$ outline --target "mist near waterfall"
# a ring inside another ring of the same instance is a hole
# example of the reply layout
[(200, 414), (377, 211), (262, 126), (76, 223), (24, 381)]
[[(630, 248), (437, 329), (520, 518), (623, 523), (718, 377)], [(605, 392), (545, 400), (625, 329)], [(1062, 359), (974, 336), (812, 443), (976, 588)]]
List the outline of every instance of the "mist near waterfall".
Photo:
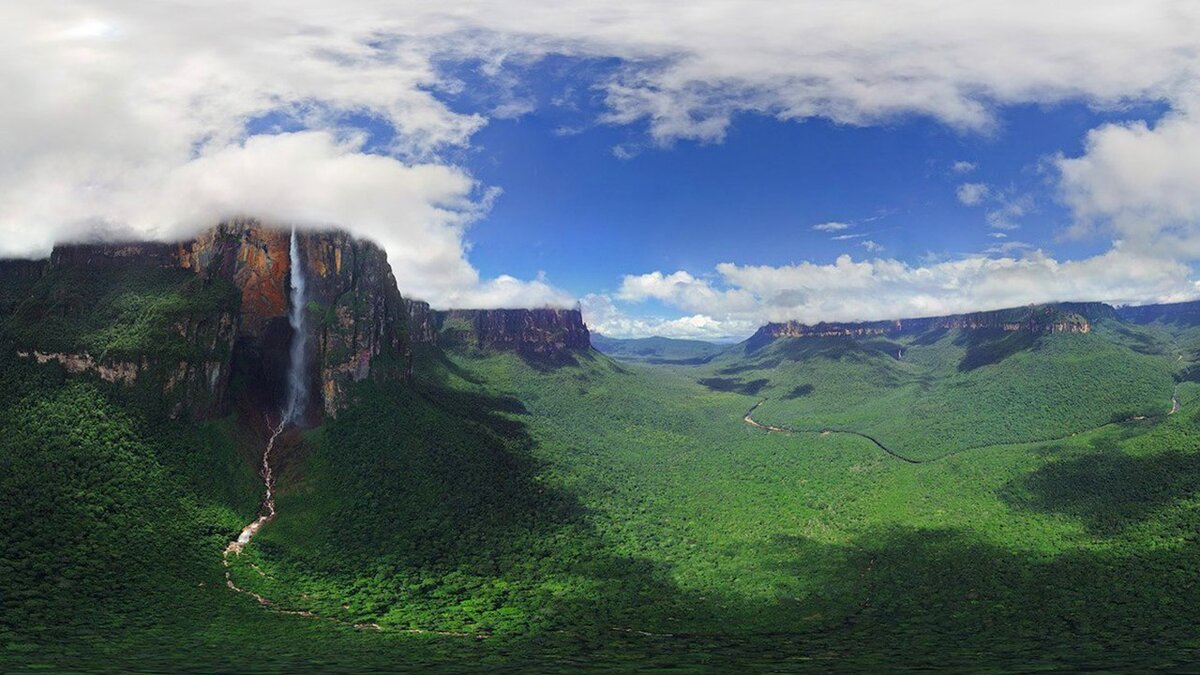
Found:
[(294, 227), (291, 232), (289, 253), (290, 261), (290, 280), (291, 290), (289, 322), (293, 331), (287, 377), (287, 396), (280, 424), (295, 423), (301, 420), (307, 408), (309, 397), (308, 384), (306, 376), (307, 346), (307, 335), (305, 321), (306, 287), (296, 231)]

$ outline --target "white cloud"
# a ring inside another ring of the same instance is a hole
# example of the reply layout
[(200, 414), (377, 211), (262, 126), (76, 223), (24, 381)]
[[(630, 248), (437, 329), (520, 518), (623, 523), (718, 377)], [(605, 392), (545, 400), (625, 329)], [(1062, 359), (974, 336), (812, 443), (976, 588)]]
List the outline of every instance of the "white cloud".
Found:
[[(1026, 250), (1027, 244), (1006, 241), (997, 251), (1006, 257), (973, 256), (915, 266), (895, 259), (856, 260), (845, 254), (831, 264), (802, 263), (778, 267), (725, 264), (717, 265), (718, 280), (712, 281), (681, 272), (665, 275), (659, 272), (625, 278), (633, 292), (623, 294), (626, 301), (654, 298), (689, 314), (701, 314), (734, 327), (793, 319), (807, 322), (871, 320), (928, 316), (1011, 307), (1032, 303), (1077, 300), (1096, 300), (1119, 304), (1184, 301), (1200, 297), (1189, 266), (1146, 256), (1118, 245), (1104, 254), (1078, 261), (1058, 261), (1035, 249), (1020, 257), (1009, 257), (1013, 250)], [(654, 283), (671, 279), (671, 284)]]
[(860, 245), (869, 252), (874, 253), (881, 252), (884, 248), (882, 245), (872, 240), (866, 240), (860, 243)]
[(694, 277), (686, 271), (679, 271), (665, 275), (659, 271), (646, 274), (625, 276), (617, 295), (618, 299), (626, 301), (658, 300), (693, 311), (700, 312), (707, 307), (717, 307), (721, 313), (752, 311), (756, 305), (755, 300), (749, 293), (735, 289), (731, 290), (716, 290), (707, 282)]
[(980, 204), (988, 195), (990, 191), (988, 186), (983, 183), (964, 183), (957, 186), (956, 195), (959, 201), (964, 205), (973, 206)]
[(1059, 157), (1054, 161), (1060, 174), (1062, 195), (1078, 220), (1078, 230), (1089, 228), (1109, 228), (1129, 245), (1155, 250), (1163, 255), (1197, 257), (1200, 253), (1200, 102), (1167, 116), (1153, 126), (1141, 122), (1105, 125), (1088, 133), (1083, 154), (1074, 158)]
[(832, 221), (813, 225), (812, 230), (827, 232), (834, 232), (849, 229), (852, 225), (848, 223)]
[(1032, 211), (1035, 206), (1032, 196), (1028, 194), (1004, 195), (996, 197), (997, 207), (988, 211), (986, 217), (989, 226), (996, 230), (1002, 230), (1009, 231), (1017, 229), (1021, 226), (1017, 221)]
[(838, 241), (842, 241), (849, 240), (866, 237), (867, 235), (863, 233), (857, 233), (853, 234), (844, 234), (831, 237), (831, 240)]
[[(0, 107), (0, 255), (45, 255), (56, 242), (101, 236), (169, 239), (187, 236), (230, 215), (244, 215), (299, 226), (341, 226), (379, 241), (387, 250), (402, 290), (439, 304), (561, 304), (566, 296), (543, 281), (523, 283), (508, 276), (484, 281), (466, 258), (465, 228), (486, 211), (493, 193), (438, 155), (440, 149), (464, 146), (485, 119), (450, 111), (430, 91), (453, 84), (437, 75), (431, 46), (404, 49), (372, 45), (389, 32), (406, 33), (401, 21), (369, 10), (356, 17), (326, 15), (318, 3), (284, 6), (266, 2), (235, 8), (183, 2), (167, 8), (131, 2), (65, 2), (55, 7), (7, 4), (0, 12), (0, 85), (9, 103)], [(366, 148), (361, 132), (338, 121), (347, 113), (370, 116), (394, 130), (396, 140), (382, 153)], [(306, 130), (290, 134), (248, 137), (247, 124), (270, 115)], [(518, 100), (500, 101), (493, 114), (517, 114)]]
[(744, 337), (759, 327), (752, 320), (716, 319), (705, 314), (696, 314), (677, 318), (647, 317), (632, 316), (618, 308), (609, 296), (597, 294), (589, 294), (580, 301), (585, 321), (594, 332), (611, 337), (628, 338), (659, 336), (684, 339), (721, 340)]
[(968, 161), (960, 160), (954, 162), (951, 166), (951, 171), (955, 173), (962, 174), (971, 173), (977, 168), (976, 164)]
[[(549, 54), (614, 58), (620, 64), (595, 85), (609, 107), (601, 123), (646, 123), (651, 139), (664, 145), (680, 139), (719, 141), (736, 114), (753, 111), (789, 121), (822, 116), (842, 124), (869, 124), (915, 113), (963, 130), (989, 130), (998, 105), (1082, 100), (1098, 105), (1164, 100), (1175, 111), (1157, 125), (1106, 126), (1091, 133), (1082, 157), (1057, 160), (1065, 198), (1083, 224), (1113, 228), (1130, 248), (1156, 245), (1171, 255), (1200, 255), (1196, 160), (1200, 128), (1186, 101), (1200, 75), (1194, 37), (1200, 6), (1182, 0), (971, 3), (765, 0), (615, 3), (605, 0), (565, 0), (555, 5), (454, 0), (448, 4), (375, 0), (267, 0), (235, 4), (183, 0), (166, 5), (130, 0), (68, 0), (52, 3), (6, 3), (0, 15), (0, 255), (44, 253), (53, 242), (104, 231), (167, 237), (231, 212), (342, 226), (383, 240), (410, 289), (439, 304), (466, 302), (561, 301), (565, 296), (543, 281), (486, 280), (469, 264), (466, 227), (487, 208), (488, 193), (452, 161), (488, 119), (453, 111), (434, 94), (466, 88), (438, 67), (474, 63), (499, 92), (481, 108), (499, 116), (524, 114), (530, 102), (516, 92), (511, 73)], [(396, 132), (388, 147), (368, 149), (344, 119), (349, 114), (369, 117)], [(279, 116), (304, 132), (267, 141), (247, 139), (252, 121)], [(992, 225), (1010, 228), (1022, 214), (1000, 210)], [(340, 175), (362, 173), (362, 183)]]

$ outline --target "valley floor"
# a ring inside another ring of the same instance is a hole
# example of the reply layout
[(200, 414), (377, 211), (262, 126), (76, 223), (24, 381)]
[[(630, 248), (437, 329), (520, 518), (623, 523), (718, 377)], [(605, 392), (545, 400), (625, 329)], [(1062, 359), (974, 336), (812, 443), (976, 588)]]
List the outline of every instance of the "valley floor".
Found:
[[(196, 562), (171, 566), (172, 552), (130, 566), (131, 582), (158, 581), (104, 595), (95, 604), (135, 601), (123, 610), (86, 611), (63, 593), (61, 608), (29, 595), (7, 599), (0, 629), (0, 663), (6, 671), (79, 670), (290, 672), (516, 669), (826, 670), (944, 668), (982, 670), (1185, 668), (1200, 661), (1200, 386), (1182, 383), (1177, 414), (1104, 425), (1053, 441), (980, 447), (916, 464), (888, 455), (867, 438), (846, 434), (782, 434), (747, 424), (760, 396), (705, 387), (685, 370), (628, 365), (586, 352), (573, 363), (550, 366), (504, 354), (431, 355), (414, 388), (364, 385), (358, 405), (339, 418), (307, 433), (280, 466), (277, 516), (230, 565), (234, 582), (287, 608), (339, 621), (282, 615), (225, 588), (220, 549), (255, 512), (254, 473), (231, 462), (225, 480), (242, 487), (223, 496), (217, 486), (198, 488), (195, 514), (174, 518), (179, 527), (145, 534), (187, 546)], [(68, 383), (63, 404), (8, 403), (3, 432), (62, 415), (61, 426), (7, 440), (5, 468), (28, 478), (58, 460), (29, 456), (29, 444), (81, 425), (68, 411), (113, 405)], [(134, 446), (159, 438), (132, 421), (111, 436), (129, 448), (112, 459), (158, 495), (160, 474), (187, 476), (189, 461)], [(189, 433), (188, 441), (224, 444), (226, 454), (252, 460), (256, 439), (237, 439), (236, 424), (224, 423)], [(35, 585), (47, 582), (10, 555), (2, 561)], [(63, 530), (43, 539), (56, 556), (83, 554), (63, 547)], [(6, 504), (23, 490), (13, 479), (0, 478)], [(116, 538), (95, 541), (96, 551), (124, 551)]]

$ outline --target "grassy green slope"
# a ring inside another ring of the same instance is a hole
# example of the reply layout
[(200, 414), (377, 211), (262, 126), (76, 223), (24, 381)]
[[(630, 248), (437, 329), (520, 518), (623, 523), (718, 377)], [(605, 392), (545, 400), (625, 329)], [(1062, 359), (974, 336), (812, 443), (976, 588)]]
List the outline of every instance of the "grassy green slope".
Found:
[(172, 329), (176, 323), (194, 316), (209, 316), (220, 311), (236, 310), (241, 295), (231, 283), (217, 278), (203, 283), (189, 270), (145, 268), (132, 266), (88, 269), (72, 268), (53, 269), (33, 283), (10, 283), (0, 290), (0, 300), (15, 306), (11, 314), (0, 318), (0, 329), (19, 346), (36, 348), (45, 352), (89, 353), (97, 359), (182, 359), (195, 356), (199, 347)]
[(988, 448), (919, 467), (895, 462), (858, 438), (814, 435), (766, 435), (738, 424), (744, 399), (633, 371), (587, 379), (565, 371), (540, 379), (512, 359), (479, 364), (494, 382), (507, 382), (529, 406), (540, 446), (563, 466), (582, 502), (594, 511), (599, 529), (618, 550), (667, 566), (674, 586), (691, 605), (693, 625), (674, 608), (656, 624), (684, 630), (772, 633), (780, 631), (822, 636), (837, 648), (874, 656), (899, 650), (905, 659), (1022, 658), (1043, 650), (1044, 657), (1103, 658), (1107, 650), (1137, 659), (1140, 639), (1179, 649), (1195, 640), (1197, 588), (1188, 569), (1197, 558), (1193, 509), (1199, 503), (1185, 476), (1197, 476), (1197, 421), (1194, 407), (1163, 421), (1118, 425), (1050, 444)]

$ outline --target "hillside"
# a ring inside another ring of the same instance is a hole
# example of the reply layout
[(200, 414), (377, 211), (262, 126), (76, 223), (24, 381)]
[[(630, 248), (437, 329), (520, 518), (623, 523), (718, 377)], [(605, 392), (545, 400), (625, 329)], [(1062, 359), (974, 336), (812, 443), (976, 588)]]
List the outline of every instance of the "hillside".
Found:
[(840, 430), (866, 434), (904, 458), (924, 462), (975, 447), (1056, 439), (1124, 419), (1164, 415), (1172, 406), (1175, 347), (1165, 336), (1122, 322), (1106, 307), (1075, 305), (1017, 309), (950, 317), (863, 324), (774, 324), (707, 364), (696, 380), (710, 389), (743, 394), (748, 408), (761, 401), (753, 419), (766, 424), (811, 431)]
[[(1029, 312), (857, 334), (808, 334), (795, 325), (727, 349), (696, 366), (621, 362), (593, 349), (578, 313), (565, 310), (435, 310), (397, 294), (386, 275), (337, 274), (339, 237), (298, 240), (312, 295), (302, 332), (283, 331), (296, 292), (280, 267), (265, 276), (238, 273), (241, 253), (210, 276), (179, 266), (178, 248), (79, 271), (77, 262), (0, 267), (0, 412), (0, 665), (5, 670), (389, 671), (404, 670), (647, 668), (709, 670), (985, 669), (1183, 667), (1194, 662), (1200, 499), (1200, 385), (1187, 381), (1176, 335), (1159, 320), (1135, 323), (1094, 308), (1039, 308), (1033, 318), (1079, 330), (1032, 330)], [(291, 365), (278, 352), (299, 334), (311, 335), (312, 412), (292, 426), (276, 425), (283, 397), (256, 377)], [(282, 429), (274, 458), (276, 513), (230, 562), (228, 589), (221, 552), (262, 509), (262, 451), (273, 428)], [(294, 258), (271, 230), (238, 241), (261, 242), (278, 266)], [(745, 422), (746, 411), (765, 398), (752, 420), (816, 433), (769, 432)], [(684, 357), (693, 346), (662, 344), (663, 358)], [(257, 326), (274, 326), (288, 338), (265, 341)], [(371, 249), (355, 248), (357, 259), (370, 267)]]

